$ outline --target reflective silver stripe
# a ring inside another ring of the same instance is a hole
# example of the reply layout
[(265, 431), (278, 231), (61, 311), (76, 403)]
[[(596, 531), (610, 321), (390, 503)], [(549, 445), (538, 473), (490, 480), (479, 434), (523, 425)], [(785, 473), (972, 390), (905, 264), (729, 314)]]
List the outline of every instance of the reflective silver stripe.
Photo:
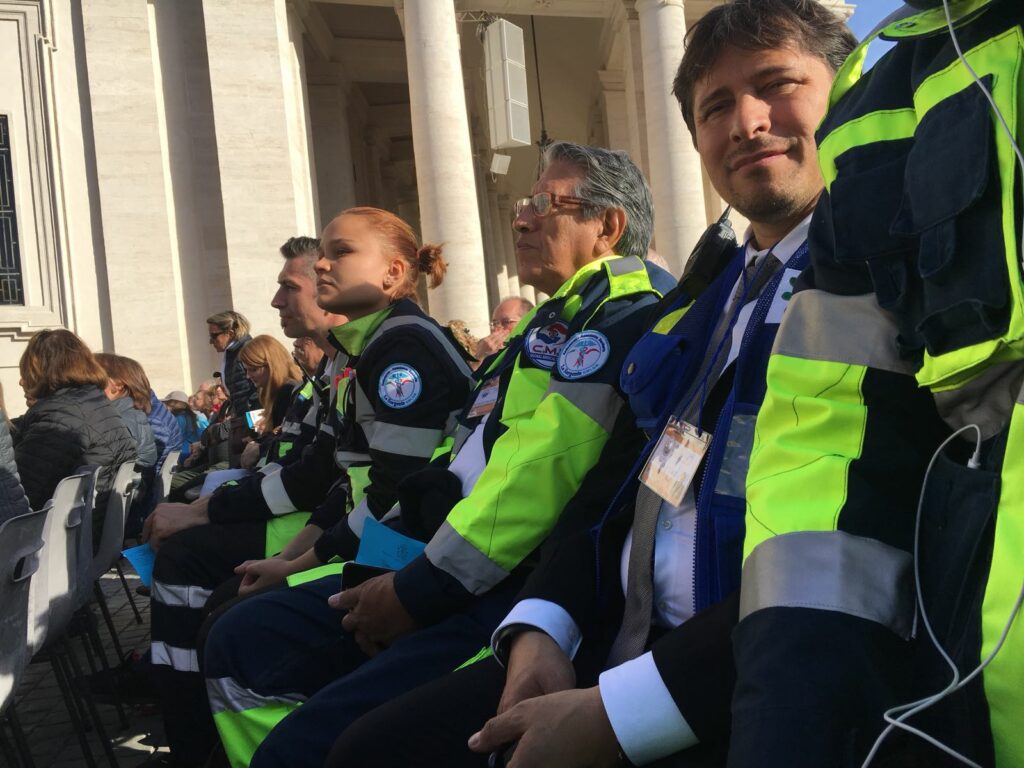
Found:
[(798, 358), (851, 364), (911, 375), (915, 372), (913, 364), (900, 358), (896, 345), (897, 329), (890, 315), (879, 307), (873, 294), (854, 296), (841, 296), (813, 289), (799, 292), (794, 295), (784, 316), (773, 349), (773, 354), (780, 354)]
[(546, 395), (556, 393), (561, 395), (600, 426), (606, 433), (611, 433), (617, 417), (623, 405), (622, 399), (612, 385), (592, 382), (571, 382), (551, 380)]
[(436, 567), (452, 576), (466, 589), (475, 595), (483, 594), (507, 577), (509, 573), (491, 560), (468, 541), (445, 520), (431, 539), (425, 550), (428, 560)]
[(393, 520), (400, 519), (401, 511), (401, 506), (396, 502), (391, 509), (380, 519), (381, 524)]
[(168, 607), (184, 607), (201, 610), (212, 593), (212, 590), (192, 585), (185, 585), (167, 584), (153, 579), (152, 584), (152, 596), (154, 600)]
[(296, 506), (291, 500), (283, 483), (281, 472), (265, 475), (260, 484), (262, 496), (269, 509), (274, 516), (284, 515), (296, 511)]
[(195, 649), (186, 649), (170, 646), (160, 641), (153, 641), (150, 648), (152, 665), (168, 666), (179, 672), (199, 672), (197, 653)]
[(359, 421), (367, 440), (370, 441), (375, 427), (373, 406), (357, 380), (354, 379), (350, 385), (354, 391), (354, 405), (356, 414), (362, 414), (362, 418)]
[(362, 354), (364, 355), (371, 344), (389, 330), (405, 325), (415, 325), (429, 332), (439, 343), (448, 354), (449, 358), (459, 371), (468, 378), (472, 375), (472, 371), (451, 342), (435, 324), (428, 320), (414, 316), (399, 317), (389, 318), (382, 323), (365, 346)]
[(335, 451), (335, 457), (336, 463), (343, 468), (347, 467), (353, 464), (368, 464), (371, 460), (369, 454), (356, 452), (344, 451)]
[(235, 712), (240, 712), (273, 704), (281, 704), (297, 706), (306, 701), (307, 697), (299, 693), (280, 695), (262, 695), (240, 685), (232, 678), (228, 677), (207, 679), (206, 684), (211, 710), (213, 714), (226, 711)]
[(441, 440), (443, 432), (439, 429), (428, 429), (381, 422), (377, 422), (372, 438), (368, 437), (370, 449), (406, 456), (430, 458)]
[(761, 609), (777, 607), (797, 607), (836, 611), (879, 623), (905, 639), (910, 638), (914, 616), (914, 600), (912, 557), (909, 553), (875, 540), (837, 531), (809, 531), (778, 535), (760, 543), (746, 559), (743, 569), (739, 614), (740, 620)]
[(355, 534), (361, 538), (366, 519), (372, 516), (371, 512), (368, 505), (367, 499), (363, 498), (357, 506), (348, 514), (347, 519), (349, 527)]
[(288, 421), (281, 424), (280, 434), (292, 434), (296, 435), (301, 434), (301, 422)]
[(611, 275), (616, 276), (620, 276), (634, 272), (646, 270), (642, 260), (635, 256), (629, 256), (616, 259), (612, 259), (608, 261), (608, 269)]
[(276, 463), (272, 462), (267, 464), (266, 464), (258, 470), (259, 474), (265, 475), (269, 475), (281, 471), (283, 467)]
[(334, 431), (333, 426), (331, 425), (325, 420), (319, 427), (319, 432), (323, 433), (330, 438), (334, 439), (333, 438), (335, 434)]

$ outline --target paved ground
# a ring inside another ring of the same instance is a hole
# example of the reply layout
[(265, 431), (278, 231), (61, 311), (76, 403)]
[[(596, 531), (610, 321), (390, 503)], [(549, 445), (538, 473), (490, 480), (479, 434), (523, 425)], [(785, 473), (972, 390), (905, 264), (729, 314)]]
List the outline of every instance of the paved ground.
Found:
[[(16, 710), (28, 740), (34, 761), (38, 768), (83, 768), (87, 766), (50, 663), (33, 663), (20, 683), (16, 697)], [(128, 708), (129, 728), (121, 730), (114, 707), (100, 705), (99, 710), (114, 744), (114, 750), (121, 768), (133, 768), (143, 762), (159, 749), (165, 749), (160, 716), (152, 709)], [(109, 604), (122, 647), (126, 652), (133, 648), (144, 650), (149, 642), (148, 599), (135, 595), (135, 601), (143, 617), (143, 624), (137, 624), (116, 573), (112, 571), (100, 581)], [(97, 736), (95, 732), (89, 734), (89, 742), (99, 768), (105, 768), (108, 764)], [(104, 623), (100, 620), (100, 636), (106, 648), (108, 661), (115, 663), (116, 655)], [(82, 669), (88, 669), (81, 642), (75, 639), (72, 644)], [(134, 591), (140, 582), (127, 563), (123, 563), (130, 588)], [(0, 751), (0, 766), (7, 766)], [(97, 618), (100, 612), (94, 607)]]

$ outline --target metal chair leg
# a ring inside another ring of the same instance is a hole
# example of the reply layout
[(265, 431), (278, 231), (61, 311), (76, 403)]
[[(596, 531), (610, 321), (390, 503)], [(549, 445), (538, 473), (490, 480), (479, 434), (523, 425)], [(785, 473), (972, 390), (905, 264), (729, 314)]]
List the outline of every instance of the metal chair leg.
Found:
[(72, 692), (70, 683), (64, 665), (64, 661), (56, 647), (51, 647), (49, 651), (50, 659), (58, 685), (60, 689), (84, 758), (88, 768), (98, 768), (88, 741), (84, 722), (79, 711), (80, 703)]
[[(112, 679), (113, 674), (99, 635), (96, 620), (90, 611), (86, 609), (88, 614), (86, 618), (86, 630), (89, 642), (83, 637), (83, 646), (90, 666), (95, 674), (96, 668), (94, 656), (98, 657), (103, 674)], [(117, 712), (121, 730), (128, 729), (129, 722), (115, 685), (112, 685), (112, 689), (114, 705)], [(92, 646), (90, 651), (90, 641)]]
[[(83, 685), (79, 687), (81, 693), (109, 764), (111, 768), (120, 768), (111, 742), (96, 706), (95, 701), (88, 687)], [(68, 646), (68, 659), (71, 665), (75, 680), (80, 680), (83, 676), (79, 665), (70, 646)]]
[(7, 712), (7, 716), (13, 735), (15, 746), (20, 758), (23, 768), (36, 768), (26, 737), (16, 713), (16, 709), (12, 703)]
[(136, 605), (131, 591), (128, 585), (119, 560), (115, 565), (119, 577), (130, 605), (135, 616), (136, 622), (141, 625), (143, 621), (142, 617)]
[(119, 661), (123, 659), (125, 655), (110, 613), (108, 604), (99, 582), (94, 582), (94, 594), (110, 636), (116, 653), (116, 657)]

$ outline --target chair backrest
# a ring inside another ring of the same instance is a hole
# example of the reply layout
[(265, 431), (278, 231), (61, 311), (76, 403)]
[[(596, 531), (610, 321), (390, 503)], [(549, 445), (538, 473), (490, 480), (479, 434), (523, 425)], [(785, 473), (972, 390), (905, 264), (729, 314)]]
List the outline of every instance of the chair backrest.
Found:
[(29, 644), (33, 652), (42, 647), (47, 638), (60, 634), (69, 622), (75, 608), (76, 591), (80, 576), (79, 560), (81, 551), (91, 551), (91, 517), (97, 470), (75, 474), (63, 479), (44, 508), (47, 512), (43, 535), (44, 545), (38, 576), (31, 584), (31, 610), (28, 630)]
[(177, 468), (178, 463), (181, 453), (181, 448), (169, 451), (157, 477), (157, 487), (152, 497), (158, 503), (165, 501), (170, 490), (172, 475)]
[(48, 514), (44, 509), (8, 519), (0, 527), (0, 714), (13, 697), (19, 680), (31, 657), (28, 644), (28, 625), (30, 614), (30, 584), (39, 567), (43, 545), (42, 532)]
[(109, 495), (101, 532), (95, 555), (91, 559), (91, 567), (88, 580), (90, 591), (92, 583), (110, 569), (119, 558), (123, 543), (126, 516), (130, 508), (133, 495), (138, 484), (134, 467), (134, 461), (128, 461), (118, 467)]

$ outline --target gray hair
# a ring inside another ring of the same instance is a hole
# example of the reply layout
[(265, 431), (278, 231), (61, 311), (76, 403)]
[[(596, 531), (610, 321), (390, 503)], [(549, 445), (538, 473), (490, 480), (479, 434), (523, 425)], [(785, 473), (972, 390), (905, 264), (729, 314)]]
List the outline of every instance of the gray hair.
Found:
[(581, 207), (586, 218), (596, 218), (607, 208), (619, 208), (626, 212), (626, 227), (615, 249), (620, 255), (630, 255), (645, 258), (650, 244), (653, 227), (653, 202), (648, 184), (642, 173), (625, 152), (581, 145), (566, 141), (552, 143), (545, 151), (543, 158), (544, 169), (556, 161), (563, 161), (582, 169), (585, 177), (576, 184), (572, 194), (589, 202)]

